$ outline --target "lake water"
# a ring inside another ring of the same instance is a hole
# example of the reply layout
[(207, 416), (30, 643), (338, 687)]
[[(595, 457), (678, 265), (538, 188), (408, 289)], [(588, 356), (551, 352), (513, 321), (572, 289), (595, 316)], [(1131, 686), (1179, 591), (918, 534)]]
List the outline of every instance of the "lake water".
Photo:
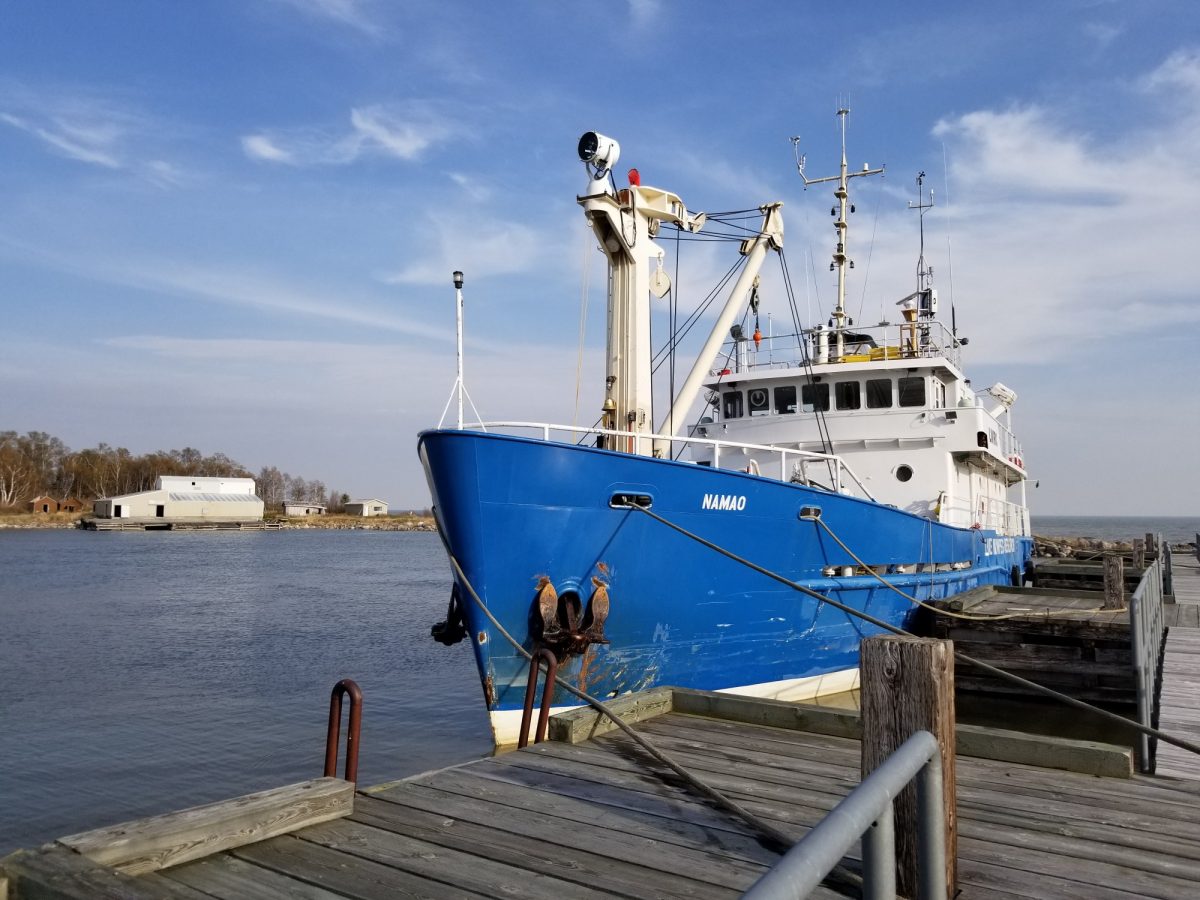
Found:
[[(446, 649), (429, 638), (429, 626), (444, 617), (450, 572), (436, 534), (318, 530), (234, 533), (104, 532), (0, 530), (0, 854), (78, 831), (320, 776), (329, 692), (338, 679), (351, 676), (365, 691), (359, 782), (369, 785), (490, 754), (491, 738), (473, 659), (466, 643)], [(1200, 520), (1034, 517), (1037, 534), (1127, 539), (1155, 530), (1180, 543), (1193, 538)]]
[(342, 677), (353, 677), (365, 692), (359, 782), (373, 784), (491, 753), (491, 739), (474, 662), (467, 643), (448, 648), (431, 641), (428, 627), (445, 614), (450, 576), (438, 537), (427, 533), (312, 531), (242, 533), (18, 531), (0, 533), (0, 854), (82, 830), (321, 776), (330, 688)]
[(1148, 533), (1161, 533), (1165, 540), (1173, 544), (1191, 543), (1200, 531), (1200, 517), (1097, 517), (1075, 516), (1045, 516), (1033, 515), (1031, 519), (1032, 532), (1037, 535), (1047, 537), (1087, 537), (1104, 540), (1127, 541), (1141, 537)]

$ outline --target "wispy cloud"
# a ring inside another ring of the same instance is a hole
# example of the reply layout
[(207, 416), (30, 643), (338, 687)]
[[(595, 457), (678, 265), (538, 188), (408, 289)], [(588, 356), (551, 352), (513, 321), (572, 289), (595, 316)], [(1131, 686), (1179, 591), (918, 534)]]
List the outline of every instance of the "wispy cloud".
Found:
[(387, 157), (404, 161), (416, 160), (430, 147), (451, 137), (455, 130), (453, 123), (437, 113), (427, 104), (413, 102), (400, 105), (372, 105), (353, 108), (350, 112), (350, 130), (308, 128), (260, 132), (242, 137), (241, 142), (246, 156), (259, 161), (304, 166), (327, 165), (347, 165), (366, 157)]
[[(1175, 52), (1159, 67), (1145, 76), (1141, 81), (1142, 87), (1149, 91), (1176, 88), (1182, 88), (1195, 95), (1200, 95), (1200, 50), (1190, 49)], [(1193, 110), (1194, 114), (1200, 110)]]
[(383, 25), (374, 14), (369, 3), (359, 0), (275, 0), (275, 2), (294, 8), (310, 18), (326, 22), (332, 22), (349, 28), (371, 37), (380, 37), (384, 32)]
[(162, 147), (167, 127), (143, 110), (93, 89), (70, 90), (45, 88), (37, 89), (16, 85), (1, 85), (0, 90), (0, 122), (35, 138), (56, 155), (78, 162), (114, 171), (125, 171), (161, 187), (177, 186), (188, 180), (179, 165), (154, 156)]
[(449, 331), (395, 313), (385, 307), (382, 299), (370, 296), (366, 290), (351, 288), (316, 290), (310, 286), (301, 286), (273, 273), (222, 266), (206, 266), (179, 260), (91, 257), (84, 253), (50, 249), (0, 234), (0, 249), (5, 248), (24, 262), (101, 283), (158, 293), (166, 296), (261, 310), (287, 317), (303, 317), (363, 326), (380, 331), (423, 338), (450, 339)]
[(176, 263), (148, 262), (125, 262), (118, 266), (104, 265), (95, 273), (110, 282), (218, 303), (256, 308), (286, 315), (326, 319), (420, 337), (446, 337), (446, 331), (377, 308), (376, 304), (364, 298), (340, 293), (336, 296), (329, 296), (291, 284), (280, 278), (260, 273)]
[(271, 162), (289, 163), (293, 161), (291, 153), (275, 144), (270, 137), (259, 135), (244, 136), (241, 140), (242, 146), (246, 155), (253, 159)]
[(1193, 236), (1187, 227), (1164, 227), (1164, 223), (1189, 223), (1200, 208), (1200, 175), (1177, 163), (1189, 156), (1200, 135), (1200, 55), (1178, 52), (1130, 87), (1155, 93), (1160, 114), (1105, 139), (1071, 128), (1059, 112), (1036, 106), (977, 111), (939, 122), (933, 133), (949, 146), (956, 200), (949, 212), (956, 253), (955, 270), (960, 292), (967, 286), (981, 352), (989, 359), (1033, 360), (1094, 352), (1097, 345), (1168, 326), (1194, 323), (1195, 277)]

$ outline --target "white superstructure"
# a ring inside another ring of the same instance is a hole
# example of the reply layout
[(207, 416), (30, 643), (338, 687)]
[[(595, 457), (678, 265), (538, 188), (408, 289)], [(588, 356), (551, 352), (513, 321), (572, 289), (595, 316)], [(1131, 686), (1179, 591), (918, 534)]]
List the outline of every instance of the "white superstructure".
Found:
[[(859, 478), (859, 490), (871, 498), (932, 519), (961, 527), (992, 529), (1007, 535), (1029, 535), (1024, 454), (1011, 429), (1011, 409), (1017, 394), (1000, 383), (977, 393), (963, 372), (960, 349), (968, 342), (938, 320), (938, 295), (924, 259), (923, 230), (915, 291), (897, 300), (898, 321), (857, 328), (844, 310), (846, 271), (855, 266), (848, 253), (849, 179), (879, 173), (883, 169), (848, 171), (844, 139), (846, 110), (842, 109), (843, 149), (839, 175), (805, 181), (806, 185), (835, 182), (837, 241), (830, 268), (838, 274), (837, 304), (828, 322), (796, 334), (750, 339), (737, 327), (721, 358), (727, 361), (706, 380), (711, 411), (692, 432), (697, 436), (770, 448), (720, 451), (693, 450), (692, 458), (699, 463), (773, 474), (779, 449), (837, 454)], [(791, 480), (841, 490), (835, 472), (820, 463), (798, 459), (786, 474)], [(913, 209), (928, 210), (923, 193)], [(797, 164), (804, 177), (804, 159)]]

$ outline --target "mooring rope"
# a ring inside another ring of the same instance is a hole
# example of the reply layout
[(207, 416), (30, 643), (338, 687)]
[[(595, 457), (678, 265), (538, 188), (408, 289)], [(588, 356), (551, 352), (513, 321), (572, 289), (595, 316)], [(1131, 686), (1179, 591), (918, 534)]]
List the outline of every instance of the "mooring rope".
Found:
[[(993, 676), (1064, 703), (1077, 709), (1091, 712), (1107, 720), (1191, 752), (1200, 756), (1200, 745), (1174, 736), (1046, 687), (971, 657), (956, 650), (954, 654), (957, 660), (982, 670)], [(769, 578), (894, 634), (915, 637), (912, 633), (834, 599), (767, 569), (676, 524), (644, 507), (630, 504), (627, 508), (644, 514), (698, 543)]]
[[(801, 516), (802, 520), (814, 522), (824, 529), (829, 535), (860, 567), (886, 587), (909, 602), (938, 614), (958, 619), (973, 621), (991, 621), (1025, 617), (1036, 617), (1037, 613), (1029, 610), (990, 615), (980, 615), (957, 612), (935, 606), (907, 593), (878, 574), (849, 548), (820, 516)], [(1091, 615), (1104, 611), (1102, 607), (1098, 608), (1058, 610), (1055, 614), (1076, 615)], [(930, 550), (932, 556), (932, 528), (930, 539)]]
[[(601, 701), (556, 675), (555, 682), (567, 691), (610, 719), (613, 723), (656, 760), (666, 766), (692, 786), (709, 798), (737, 815), (768, 837), (772, 845), (770, 849), (784, 854), (796, 842), (793, 838), (761, 819), (696, 776), (677, 763), (643, 736), (633, 731), (631, 727)], [(524, 657), (532, 662), (533, 656), (502, 625), (476, 591), (456, 558), (447, 548), (449, 559), (456, 574), (468, 594), (501, 635)]]

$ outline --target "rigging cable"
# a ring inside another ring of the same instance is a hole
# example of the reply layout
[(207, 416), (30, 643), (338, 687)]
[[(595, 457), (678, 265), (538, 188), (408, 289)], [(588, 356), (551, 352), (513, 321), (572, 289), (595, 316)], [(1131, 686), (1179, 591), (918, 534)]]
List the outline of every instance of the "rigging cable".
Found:
[[(571, 684), (562, 677), (556, 675), (555, 681), (557, 685), (607, 717), (655, 760), (664, 765), (704, 795), (729, 811), (733, 812), (768, 838), (776, 852), (784, 853), (796, 842), (793, 838), (730, 799), (671, 759), (644, 736), (636, 732), (601, 701)], [(456, 575), (473, 601), (506, 641), (522, 656), (532, 662), (532, 654), (508, 632), (479, 596), (449, 546), (438, 518), (438, 531)]]
[[(866, 269), (864, 276), (860, 305), (857, 316), (861, 320), (862, 313), (864, 308), (875, 241), (880, 208), (883, 192), (881, 191), (877, 198), (871, 237), (868, 253)], [(880, 322), (884, 320), (881, 300), (881, 315)]]
[[(1200, 745), (1174, 736), (1069, 696), (971, 657), (959, 651), (954, 651), (955, 659), (984, 671), (993, 676), (1013, 683), (1081, 710), (1091, 712), (1107, 720), (1199, 755)], [(627, 508), (644, 514), (688, 538), (734, 561), (775, 581), (827, 604), (851, 616), (856, 617), (893, 634), (904, 636), (916, 636), (905, 630), (780, 575), (726, 549), (641, 506), (630, 504)]]

